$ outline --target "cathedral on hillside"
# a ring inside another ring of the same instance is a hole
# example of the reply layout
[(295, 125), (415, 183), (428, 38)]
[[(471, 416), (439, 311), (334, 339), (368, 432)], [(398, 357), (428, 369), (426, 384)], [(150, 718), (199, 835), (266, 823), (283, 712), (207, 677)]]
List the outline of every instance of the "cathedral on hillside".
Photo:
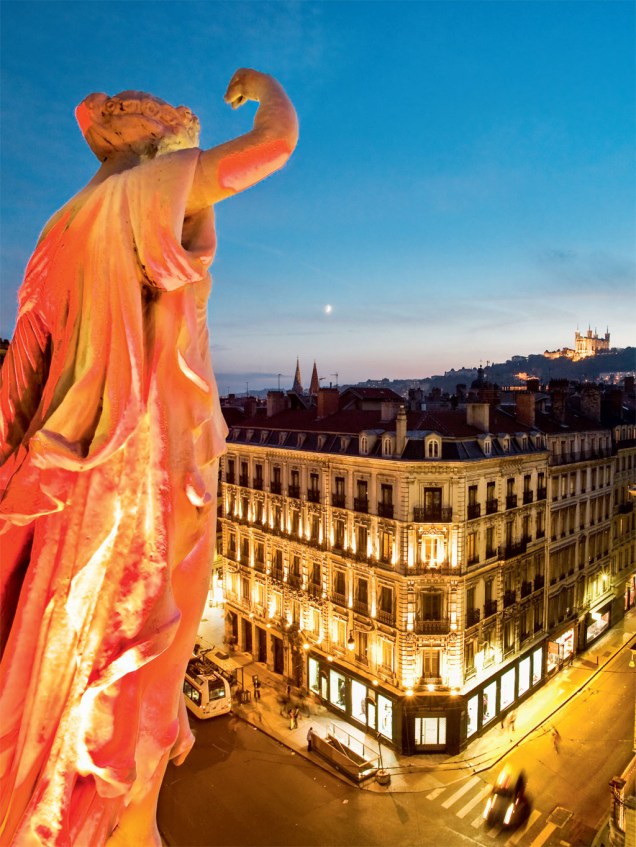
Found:
[(554, 351), (544, 351), (544, 357), (551, 359), (555, 359), (561, 357), (566, 357), (574, 361), (578, 361), (582, 359), (595, 356), (602, 353), (609, 352), (610, 348), (610, 334), (608, 329), (603, 337), (599, 336), (595, 330), (594, 335), (589, 327), (585, 335), (581, 334), (577, 329), (575, 332), (575, 344), (574, 349), (565, 347), (563, 349)]

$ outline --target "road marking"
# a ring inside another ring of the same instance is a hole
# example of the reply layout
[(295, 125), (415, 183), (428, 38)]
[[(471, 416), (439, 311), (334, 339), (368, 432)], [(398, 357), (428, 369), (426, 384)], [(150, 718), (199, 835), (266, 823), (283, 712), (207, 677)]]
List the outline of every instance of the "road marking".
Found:
[(436, 799), (439, 795), (445, 791), (447, 787), (445, 786), (432, 790), (429, 794), (425, 795), (427, 799), (432, 800)]
[(490, 790), (490, 786), (484, 786), (478, 793), (478, 794), (461, 809), (456, 813), (457, 817), (463, 818), (479, 803), (487, 796)]
[(442, 806), (447, 809), (459, 799), (476, 784), (480, 782), (480, 778), (478, 776), (474, 776), (449, 798), (442, 803)]
[(517, 830), (505, 843), (504, 847), (515, 847), (521, 840), (528, 831), (541, 816), (541, 812), (535, 809), (533, 809), (525, 825)]
[(543, 829), (535, 839), (531, 843), (528, 847), (541, 847), (545, 843), (552, 833), (557, 828), (556, 824), (551, 823), (547, 823)]

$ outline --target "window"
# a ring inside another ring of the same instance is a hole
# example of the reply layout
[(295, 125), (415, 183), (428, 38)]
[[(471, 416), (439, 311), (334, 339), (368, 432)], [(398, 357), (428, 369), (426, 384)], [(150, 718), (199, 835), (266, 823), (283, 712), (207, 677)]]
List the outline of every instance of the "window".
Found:
[(473, 506), (477, 504), (478, 486), (476, 485), (471, 485), (468, 489), (468, 505)]
[(364, 525), (358, 525), (356, 528), (356, 551), (362, 555), (366, 555), (368, 548), (368, 528)]
[(494, 540), (495, 536), (495, 529), (492, 525), (486, 528), (486, 557), (489, 558), (495, 555), (495, 544)]
[(427, 443), (427, 458), (439, 458), (440, 452), (440, 448), (438, 439), (429, 439)]
[(356, 480), (357, 498), (365, 499), (367, 498), (368, 488), (368, 484), (366, 480)]
[(233, 459), (228, 459), (227, 464), (226, 481), (229, 483), (234, 483), (235, 477), (235, 463)]
[(421, 608), (421, 619), (424, 621), (440, 621), (443, 619), (442, 608), (443, 595), (441, 591), (433, 590), (422, 591), (420, 596)]
[(276, 483), (280, 484), (281, 480), (281, 468), (278, 466), (274, 466), (273, 471), (273, 481)]
[(437, 518), (441, 519), (442, 505), (442, 489), (437, 487), (433, 488), (427, 488), (424, 489), (424, 505), (425, 513), (428, 518)]
[(296, 469), (295, 469), (291, 471), (291, 485), (296, 488), (299, 487), (300, 483), (300, 475), (298, 470)]
[(316, 586), (320, 586), (322, 582), (321, 570), (321, 566), (317, 563), (313, 563), (312, 568), (312, 575), (311, 579), (312, 585)]
[(334, 539), (333, 544), (334, 548), (339, 549), (343, 549), (345, 545), (345, 525), (344, 521), (340, 519), (336, 519), (334, 522)]
[(335, 477), (335, 490), (336, 494), (344, 496), (345, 492), (345, 481), (344, 477)]
[(383, 438), (383, 456), (392, 456), (392, 446), (390, 437)]
[(368, 440), (367, 436), (361, 436), (360, 441), (360, 452), (363, 456), (368, 454)]
[(393, 505), (393, 486), (388, 484), (381, 484), (381, 501), (383, 505), (389, 506)]
[(312, 515), (310, 518), (310, 540), (314, 542), (319, 542), (319, 533), (320, 523), (318, 515)]
[(379, 591), (379, 600), (378, 607), (380, 611), (388, 615), (393, 615), (393, 590), (390, 586), (382, 585)]
[(394, 664), (394, 646), (393, 642), (383, 638), (380, 639), (381, 657), (381, 664), (384, 669), (393, 672)]
[(387, 563), (391, 562), (392, 554), (392, 534), (386, 531), (382, 531), (380, 534), (380, 561)]
[(343, 597), (344, 597), (346, 589), (345, 586), (345, 573), (337, 569), (334, 574), (334, 593)]
[(469, 532), (467, 535), (467, 561), (468, 565), (477, 563), (479, 560), (477, 549), (477, 542), (478, 536), (477, 532)]
[(368, 607), (368, 581), (365, 579), (358, 579), (356, 583), (356, 602), (362, 607)]
[(440, 678), (440, 649), (424, 649), (422, 652), (422, 676), (426, 679), (433, 679)]

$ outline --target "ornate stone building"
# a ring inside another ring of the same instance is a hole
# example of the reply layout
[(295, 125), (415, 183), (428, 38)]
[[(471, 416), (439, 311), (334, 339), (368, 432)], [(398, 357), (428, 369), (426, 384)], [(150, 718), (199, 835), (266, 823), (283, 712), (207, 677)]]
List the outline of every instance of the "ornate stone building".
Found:
[(301, 404), (281, 392), (270, 392), (267, 408), (228, 412), (229, 436), (221, 474), (221, 550), (224, 567), (228, 635), (257, 660), (307, 690), (342, 718), (406, 752), (458, 751), (532, 693), (571, 656), (616, 622), (633, 601), (636, 569), (634, 516), (625, 489), (634, 482), (634, 426), (602, 427), (597, 395), (579, 398), (576, 415), (568, 411), (572, 400), (558, 384), (551, 394), (515, 392), (515, 406), (500, 405), (496, 392), (484, 384), (464, 407), (421, 411), (421, 402), (406, 410), (403, 399), (386, 389), (319, 389), (315, 404)]

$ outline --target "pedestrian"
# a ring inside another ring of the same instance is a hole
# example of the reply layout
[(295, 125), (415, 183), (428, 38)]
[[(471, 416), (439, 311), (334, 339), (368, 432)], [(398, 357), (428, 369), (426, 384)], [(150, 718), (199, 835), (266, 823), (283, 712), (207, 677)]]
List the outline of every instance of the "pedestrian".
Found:
[(502, 712), (500, 721), (501, 729), (504, 730), (505, 726), (506, 716), (504, 712)]
[(259, 700), (261, 695), (260, 694), (260, 689), (261, 685), (260, 681), (256, 676), (253, 683), (254, 691), (254, 698), (255, 700)]
[(297, 721), (299, 713), (299, 710), (297, 706), (295, 706), (291, 709), (291, 713), (290, 728), (293, 729), (297, 729), (298, 725)]
[(561, 736), (557, 729), (553, 726), (551, 736), (552, 734), (553, 745), (557, 755), (559, 752)]
[(288, 683), (286, 687), (286, 695), (288, 700), (290, 699), (291, 695), (291, 685)]
[(513, 710), (510, 714), (509, 717), (509, 725), (511, 732), (515, 732), (516, 715), (516, 711)]
[(292, 730), (295, 728), (294, 723), (294, 719), (293, 708), (290, 706), (288, 710), (289, 726), (290, 730)]
[(308, 752), (312, 752), (312, 743), (313, 727), (310, 726), (310, 727), (307, 733), (307, 742)]

